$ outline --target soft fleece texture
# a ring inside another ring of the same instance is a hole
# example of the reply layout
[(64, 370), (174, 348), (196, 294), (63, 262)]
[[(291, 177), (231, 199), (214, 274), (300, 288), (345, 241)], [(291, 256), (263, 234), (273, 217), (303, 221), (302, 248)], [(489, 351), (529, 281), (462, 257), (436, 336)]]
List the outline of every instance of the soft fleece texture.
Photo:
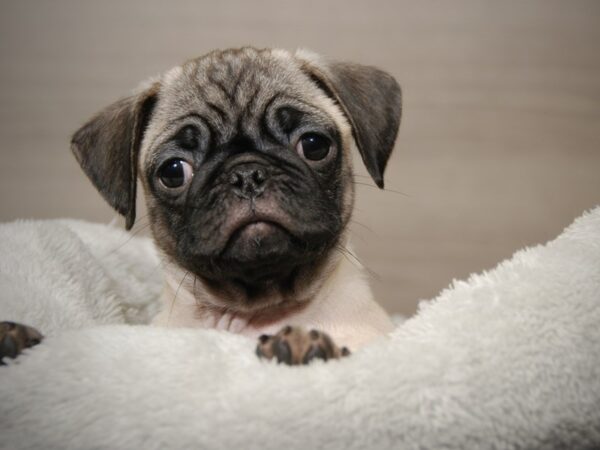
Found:
[(576, 220), (560, 237), (546, 245), (522, 250), (493, 270), (453, 284), (432, 301), (422, 303), (416, 316), (398, 325), (389, 338), (383, 339), (343, 360), (294, 368), (260, 361), (254, 355), (254, 342), (240, 336), (212, 330), (166, 329), (128, 323), (147, 322), (154, 312), (160, 287), (160, 266), (151, 243), (110, 227), (71, 221), (19, 222), (0, 226), (0, 319), (24, 322), (37, 327), (48, 336), (45, 341), (0, 370), (0, 448), (104, 448), (143, 449), (186, 448), (284, 449), (329, 448), (351, 449), (380, 448), (598, 448), (600, 444), (600, 207)]

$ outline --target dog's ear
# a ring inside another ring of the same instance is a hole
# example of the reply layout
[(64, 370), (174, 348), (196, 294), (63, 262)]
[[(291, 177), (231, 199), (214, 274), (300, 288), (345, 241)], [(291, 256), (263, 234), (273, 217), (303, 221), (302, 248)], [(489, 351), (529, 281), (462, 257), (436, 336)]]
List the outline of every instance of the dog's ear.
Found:
[(401, 118), (401, 89), (395, 79), (387, 73), (374, 67), (348, 63), (322, 61), (317, 55), (301, 52), (297, 56), (301, 61), (302, 68), (317, 85), (340, 106), (351, 125), (354, 138), (366, 168), (375, 182), (381, 189), (384, 185), (383, 176), (386, 165), (394, 146)]
[(125, 217), (127, 230), (132, 227), (135, 219), (136, 205), (136, 189), (139, 148), (154, 105), (158, 94), (159, 84), (155, 84), (138, 94), (121, 99), (102, 110), (78, 130), (74, 134), (71, 141), (71, 149), (83, 170), (107, 202), (119, 213)]

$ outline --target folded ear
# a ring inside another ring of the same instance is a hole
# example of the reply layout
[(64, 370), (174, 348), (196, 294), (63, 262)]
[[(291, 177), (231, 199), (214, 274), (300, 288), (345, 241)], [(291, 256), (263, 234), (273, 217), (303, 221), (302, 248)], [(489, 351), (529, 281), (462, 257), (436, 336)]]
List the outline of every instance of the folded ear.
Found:
[(401, 88), (391, 75), (374, 67), (355, 64), (323, 61), (311, 54), (307, 58), (300, 54), (296, 55), (302, 60), (302, 68), (320, 88), (340, 106), (350, 123), (355, 140), (363, 161), (372, 178), (381, 189), (384, 185), (383, 176), (386, 165), (393, 149), (401, 118)]
[(136, 189), (138, 156), (142, 138), (158, 93), (159, 85), (157, 83), (139, 94), (121, 99), (102, 110), (78, 130), (74, 134), (71, 141), (71, 149), (83, 170), (104, 198), (115, 210), (126, 218), (126, 228), (130, 229), (133, 225), (135, 218)]

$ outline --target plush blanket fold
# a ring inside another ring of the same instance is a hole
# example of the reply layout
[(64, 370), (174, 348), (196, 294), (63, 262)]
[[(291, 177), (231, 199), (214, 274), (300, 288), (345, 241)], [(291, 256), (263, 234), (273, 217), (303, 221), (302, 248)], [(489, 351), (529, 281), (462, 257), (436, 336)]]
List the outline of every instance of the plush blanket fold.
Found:
[(109, 227), (72, 221), (19, 222), (0, 225), (0, 318), (34, 325), (48, 336), (43, 343), (0, 370), (0, 448), (106, 449), (223, 448), (255, 449), (357, 448), (600, 448), (600, 207), (576, 220), (559, 238), (545, 245), (523, 250), (490, 271), (453, 284), (432, 301), (422, 303), (416, 316), (402, 323), (387, 337), (343, 360), (292, 368), (257, 360), (252, 340), (215, 330), (165, 329), (144, 325), (156, 311), (160, 282), (160, 263), (150, 242)]

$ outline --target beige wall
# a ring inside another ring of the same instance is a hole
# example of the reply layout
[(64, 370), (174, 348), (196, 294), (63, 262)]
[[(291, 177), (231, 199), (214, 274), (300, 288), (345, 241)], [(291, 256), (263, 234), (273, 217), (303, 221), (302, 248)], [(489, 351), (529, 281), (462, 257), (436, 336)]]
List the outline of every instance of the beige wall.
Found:
[(519, 248), (549, 240), (583, 210), (600, 203), (600, 1), (346, 1), (170, 1), (13, 1), (0, 1), (0, 219), (70, 217), (107, 222), (114, 216), (79, 170), (68, 149), (69, 136), (91, 113), (132, 89), (139, 80), (214, 48), (251, 44), (256, 46), (307, 47), (331, 57), (378, 65), (395, 75), (404, 88), (404, 117), (397, 146), (387, 174), (387, 192), (360, 185), (353, 233), (356, 253), (374, 274), (373, 285), (378, 298), (390, 310), (412, 314), (419, 299), (432, 297), (450, 281), (489, 268)]

